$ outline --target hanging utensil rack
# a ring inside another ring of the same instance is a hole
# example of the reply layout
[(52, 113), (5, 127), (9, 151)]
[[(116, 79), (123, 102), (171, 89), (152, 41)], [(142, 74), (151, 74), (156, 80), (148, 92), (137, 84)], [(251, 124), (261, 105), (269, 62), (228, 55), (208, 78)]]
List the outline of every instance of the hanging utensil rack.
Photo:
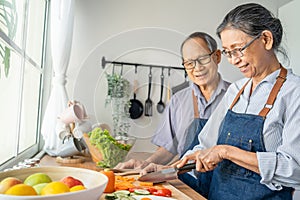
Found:
[(103, 56), (101, 61), (101, 65), (103, 69), (105, 68), (106, 64), (113, 64), (117, 66), (118, 65), (122, 66), (125, 65), (139, 67), (144, 67), (167, 69), (170, 71), (171, 69), (176, 70), (186, 70), (182, 67), (168, 66), (162, 65), (146, 64), (136, 63), (124, 62), (114, 61), (110, 61), (106, 60), (104, 56)]

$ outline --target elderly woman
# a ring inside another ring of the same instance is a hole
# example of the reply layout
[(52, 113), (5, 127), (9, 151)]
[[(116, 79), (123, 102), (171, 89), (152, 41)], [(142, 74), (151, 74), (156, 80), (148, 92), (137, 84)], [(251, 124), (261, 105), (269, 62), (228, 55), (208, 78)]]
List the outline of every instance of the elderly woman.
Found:
[[(300, 189), (300, 131), (299, 127), (300, 119), (300, 78), (294, 74), (291, 69), (287, 70), (280, 63), (275, 53), (280, 52), (285, 54), (279, 47), (282, 39), (283, 29), (280, 20), (274, 17), (271, 12), (259, 4), (250, 3), (238, 6), (228, 13), (217, 29), (217, 33), (222, 42), (223, 49), (222, 53), (226, 56), (229, 62), (238, 68), (245, 77), (231, 85), (217, 108), (213, 113), (199, 135), (199, 144), (186, 153), (177, 167), (181, 167), (188, 162), (196, 162), (196, 170), (200, 172), (198, 179), (199, 183), (199, 192), (211, 200), (220, 199), (238, 200), (243, 199), (280, 199), (285, 200), (292, 199), (293, 189)], [(150, 166), (141, 173), (160, 168), (157, 166)], [(201, 186), (203, 179), (207, 187)]]
[(222, 53), (227, 57), (228, 61), (239, 69), (245, 78), (234, 83), (230, 86), (219, 106), (214, 112), (199, 136), (199, 144), (186, 154), (179, 167), (191, 160), (196, 161), (196, 170), (200, 172), (214, 171), (211, 180), (208, 192), (209, 199), (292, 199), (293, 188), (300, 188), (300, 131), (298, 127), (300, 122), (300, 78), (294, 74), (291, 69), (287, 70), (279, 62), (276, 54), (282, 39), (283, 30), (280, 20), (274, 17), (271, 12), (259, 4), (249, 3), (237, 7), (228, 13), (217, 29), (217, 33), (222, 42), (223, 49)]

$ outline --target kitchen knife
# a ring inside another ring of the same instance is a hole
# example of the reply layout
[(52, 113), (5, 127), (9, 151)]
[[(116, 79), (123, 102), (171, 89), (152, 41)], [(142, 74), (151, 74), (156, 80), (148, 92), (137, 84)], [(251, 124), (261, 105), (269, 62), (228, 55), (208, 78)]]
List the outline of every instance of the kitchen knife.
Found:
[(181, 174), (193, 170), (191, 169), (195, 169), (196, 163), (189, 163), (180, 168), (173, 167), (164, 169), (159, 171), (149, 173), (144, 175), (139, 178), (138, 177), (138, 181), (152, 182), (155, 183), (163, 182), (169, 180), (173, 180), (178, 178), (178, 174)]

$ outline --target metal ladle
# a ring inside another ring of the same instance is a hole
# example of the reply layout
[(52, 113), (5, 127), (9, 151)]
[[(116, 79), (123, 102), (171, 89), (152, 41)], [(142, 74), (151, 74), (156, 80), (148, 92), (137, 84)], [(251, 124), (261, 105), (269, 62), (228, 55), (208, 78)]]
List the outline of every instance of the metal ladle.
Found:
[(163, 95), (164, 81), (164, 76), (163, 69), (162, 67), (161, 78), (161, 91), (160, 100), (157, 104), (157, 110), (159, 113), (163, 113), (164, 109), (165, 109), (165, 105), (162, 100)]

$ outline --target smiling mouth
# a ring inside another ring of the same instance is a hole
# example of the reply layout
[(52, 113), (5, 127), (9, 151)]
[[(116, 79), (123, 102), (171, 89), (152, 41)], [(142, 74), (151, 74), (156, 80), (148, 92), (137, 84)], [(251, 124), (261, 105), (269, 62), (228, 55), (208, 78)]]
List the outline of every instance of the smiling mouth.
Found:
[(202, 77), (206, 75), (204, 74), (198, 74), (194, 76), (196, 77), (199, 78), (197, 77)]
[(205, 77), (207, 73), (203, 74), (201, 74), (193, 75), (197, 78), (201, 78)]
[(238, 67), (242, 73), (246, 71), (249, 64), (248, 64)]
[(240, 69), (248, 67), (249, 64), (248, 64), (238, 67)]

